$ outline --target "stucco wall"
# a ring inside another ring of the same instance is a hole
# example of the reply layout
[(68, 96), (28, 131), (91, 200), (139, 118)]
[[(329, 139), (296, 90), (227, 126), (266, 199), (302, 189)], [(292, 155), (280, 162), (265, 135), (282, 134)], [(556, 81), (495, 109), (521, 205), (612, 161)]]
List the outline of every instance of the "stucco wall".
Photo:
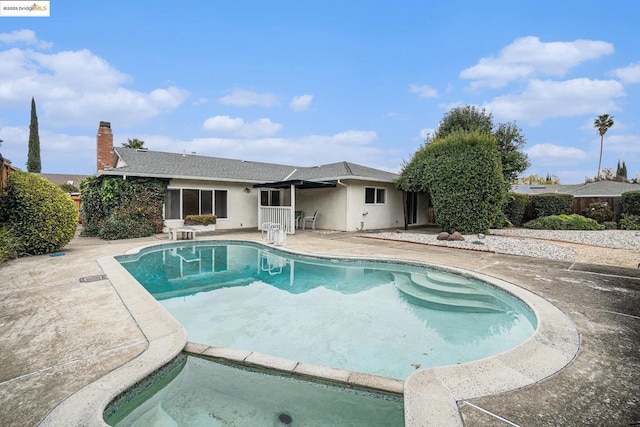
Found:
[[(347, 219), (347, 223), (348, 231), (392, 228), (397, 227), (404, 227), (404, 216), (402, 192), (396, 189), (395, 184), (386, 184), (374, 182), (360, 181), (345, 181), (349, 186), (349, 211)], [(386, 188), (386, 199), (384, 204), (365, 204), (365, 187), (382, 188)]]
[(296, 210), (303, 210), (305, 216), (312, 216), (314, 211), (318, 210), (318, 215), (315, 228), (346, 231), (345, 211), (346, 212), (347, 191), (346, 187), (338, 185), (337, 187), (333, 188), (305, 189), (296, 191)]
[[(228, 219), (217, 218), (216, 230), (244, 228), (257, 228), (258, 207), (258, 202), (259, 190), (252, 188), (252, 184), (187, 180), (182, 180), (172, 179), (169, 185), (169, 189), (184, 188), (199, 189), (228, 190)], [(245, 188), (251, 189), (249, 193), (245, 192)]]

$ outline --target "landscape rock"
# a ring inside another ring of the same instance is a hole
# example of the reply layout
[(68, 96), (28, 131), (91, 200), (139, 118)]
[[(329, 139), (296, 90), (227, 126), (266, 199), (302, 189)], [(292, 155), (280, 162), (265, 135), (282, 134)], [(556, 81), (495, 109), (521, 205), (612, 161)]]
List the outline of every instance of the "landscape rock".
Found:
[(442, 232), (437, 235), (437, 240), (449, 240), (450, 234), (447, 232)]
[(456, 231), (449, 236), (447, 240), (452, 241), (464, 241), (465, 239), (460, 233)]

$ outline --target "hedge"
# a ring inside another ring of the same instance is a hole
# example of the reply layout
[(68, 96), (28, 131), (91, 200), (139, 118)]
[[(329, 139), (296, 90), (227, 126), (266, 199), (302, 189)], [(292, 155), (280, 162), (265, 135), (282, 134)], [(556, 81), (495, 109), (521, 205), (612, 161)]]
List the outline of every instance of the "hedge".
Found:
[(574, 196), (569, 194), (555, 193), (545, 193), (541, 194), (536, 194), (531, 196), (531, 200), (536, 217), (544, 217), (554, 215), (569, 215), (573, 213)]
[(438, 224), (443, 230), (449, 232), (458, 231), (465, 234), (484, 233), (493, 225), (500, 211), (505, 195), (500, 154), (493, 136), (478, 132), (456, 131), (425, 146), (418, 158), (422, 166), (421, 170), (422, 178), (431, 195)]
[(8, 175), (6, 193), (1, 199), (0, 218), (11, 231), (19, 240), (19, 245), (26, 254), (35, 255), (50, 253), (60, 249), (70, 242), (75, 235), (78, 223), (78, 216), (76, 207), (70, 196), (61, 189), (47, 180), (29, 172), (16, 171)]
[(509, 193), (505, 202), (503, 206), (503, 211), (505, 216), (512, 226), (516, 227), (520, 227), (522, 223), (528, 202), (529, 198), (528, 194), (516, 193)]
[(530, 229), (559, 230), (604, 230), (605, 226), (597, 223), (595, 220), (575, 214), (567, 215), (563, 214), (561, 215), (555, 215), (537, 218), (524, 224), (524, 227)]
[(621, 209), (623, 214), (628, 215), (640, 215), (640, 191), (633, 191), (629, 192), (622, 193), (621, 198)]

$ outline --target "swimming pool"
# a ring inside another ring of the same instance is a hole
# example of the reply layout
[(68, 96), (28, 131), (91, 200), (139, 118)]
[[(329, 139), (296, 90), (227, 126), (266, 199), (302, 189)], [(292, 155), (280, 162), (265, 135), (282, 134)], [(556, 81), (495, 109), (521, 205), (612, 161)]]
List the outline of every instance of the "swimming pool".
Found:
[(242, 242), (220, 241), (165, 245), (145, 249), (132, 256), (117, 257), (118, 261), (187, 329), (190, 341), (212, 345), (256, 351), (298, 361), (400, 379), (404, 379), (417, 369), (456, 364), (483, 358), (508, 350), (527, 340), (536, 329), (537, 321), (531, 310), (518, 299), (500, 289), (474, 279), (416, 265), (358, 260), (341, 260), (295, 255), (257, 244)]
[(237, 425), (248, 426), (332, 426), (340, 425), (357, 426), (404, 426), (403, 398), (399, 396), (335, 386), (233, 365), (223, 364), (197, 357), (180, 355), (142, 384), (122, 395), (106, 408), (103, 419), (110, 425), (118, 427), (147, 425), (209, 426)]

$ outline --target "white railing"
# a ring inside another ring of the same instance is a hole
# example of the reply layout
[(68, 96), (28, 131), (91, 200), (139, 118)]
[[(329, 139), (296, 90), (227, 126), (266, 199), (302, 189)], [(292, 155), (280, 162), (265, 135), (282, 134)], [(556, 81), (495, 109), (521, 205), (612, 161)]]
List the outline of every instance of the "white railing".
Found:
[(272, 206), (259, 206), (258, 223), (258, 229), (262, 231), (262, 225), (268, 223), (275, 223), (280, 225), (281, 229), (285, 230), (287, 234), (294, 234), (294, 228), (292, 222), (292, 208), (288, 206), (278, 206), (280, 207)]

